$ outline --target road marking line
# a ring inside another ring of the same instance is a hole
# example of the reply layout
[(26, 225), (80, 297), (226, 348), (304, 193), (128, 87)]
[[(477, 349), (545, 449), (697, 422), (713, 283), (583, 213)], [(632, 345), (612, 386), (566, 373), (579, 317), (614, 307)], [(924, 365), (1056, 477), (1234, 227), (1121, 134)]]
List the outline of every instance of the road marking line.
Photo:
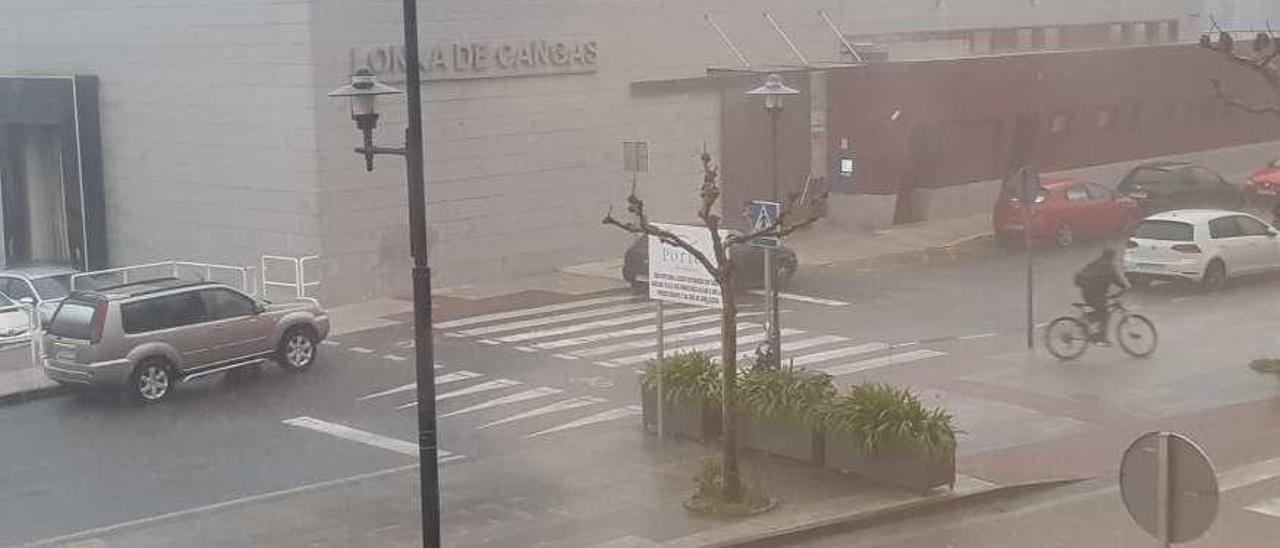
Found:
[(801, 366), (847, 357), (889, 349), (889, 345), (881, 342), (872, 342), (859, 345), (799, 356), (790, 360), (794, 365)]
[[(308, 484), (282, 490), (263, 493), (157, 515), (43, 539), (22, 545), (25, 548), (63, 547), (72, 543), (109, 536), (122, 532), (154, 526), (196, 516), (215, 513), (238, 507), (255, 505), (264, 502), (290, 498), (295, 495), (311, 492), (325, 490), (335, 487), (367, 481), (418, 469), (419, 465), (416, 463), (382, 470)], [(436, 461), (441, 463), (454, 459), (466, 458), (462, 455), (452, 455), (446, 459)]]
[(579, 357), (566, 354), (553, 354), (553, 358), (554, 357), (567, 360), (579, 360)]
[(464, 414), (486, 409), (502, 405), (506, 405), (562, 393), (562, 389), (547, 387), (537, 387), (525, 391), (497, 398), (444, 414), (440, 415), (441, 418)]
[(551, 324), (562, 323), (596, 317), (613, 315), (652, 307), (649, 303), (637, 303), (635, 304), (626, 304), (556, 315), (547, 316), (531, 319), (468, 329), (458, 332), (466, 336), (472, 336), (491, 335), (497, 333), (507, 332)]
[(319, 343), (326, 346), (338, 346), (342, 344), (337, 341), (331, 340), (323, 340)]
[(515, 347), (515, 350), (522, 352), (531, 353), (537, 352), (537, 350), (536, 349), (525, 346), (521, 346), (519, 347)]
[[(484, 376), (482, 374), (465, 370), (461, 370), (456, 372), (435, 376), (434, 381), (436, 385), (440, 385)], [(356, 401), (362, 401), (399, 393), (416, 389), (416, 382), (409, 383), (379, 392), (374, 393), (361, 397)]]
[(390, 354), (385, 354), (380, 357), (391, 361), (402, 362), (407, 360), (406, 357)]
[(1219, 486), (1221, 491), (1229, 491), (1272, 479), (1280, 476), (1280, 458), (1272, 458), (1236, 468), (1219, 475)]
[[(442, 394), (436, 396), (437, 401), (494, 390), (521, 385), (523, 383), (519, 381), (507, 379), (499, 379), (482, 383), (465, 388)], [(419, 402), (415, 401), (396, 407), (396, 409), (400, 410), (417, 406)]]
[(599, 413), (557, 426), (527, 435), (526, 438), (533, 438), (553, 433), (586, 426), (598, 423), (640, 415), (642, 412), (641, 406), (629, 405)]
[(485, 424), (478, 427), (478, 429), (486, 429), (491, 427), (536, 417), (556, 412), (570, 410), (606, 402), (607, 400), (603, 398), (585, 396), (563, 400), (558, 402)]
[[(306, 416), (281, 421), (289, 425), (308, 429), (343, 439), (357, 442), (410, 456), (418, 456), (419, 450), (418, 444), (376, 434), (342, 425), (321, 420)], [(440, 449), (437, 454), (441, 457), (447, 457), (452, 454)]]
[(1180, 296), (1182, 297), (1177, 297), (1170, 299), (1170, 302), (1182, 302), (1190, 299), (1190, 297), (1186, 296)]
[[(556, 349), (581, 345), (608, 340), (656, 333), (656, 324), (650, 324), (645, 326), (622, 330), (610, 331), (575, 337), (544, 342), (531, 345), (542, 350)], [(666, 323), (663, 331), (668, 331), (680, 328), (716, 322), (720, 320), (720, 314), (710, 314)], [(741, 314), (739, 316), (760, 315), (758, 312), (748, 314)]]
[(412, 349), (416, 347), (416, 344), (414, 340), (408, 340), (406, 341), (401, 341), (396, 343), (396, 347), (403, 349)]
[[(506, 343), (553, 337), (573, 333), (607, 328), (636, 323), (656, 320), (656, 314), (650, 310), (642, 313), (576, 324), (550, 329), (533, 330), (500, 337), (495, 340)], [(663, 312), (666, 317), (675, 317), (706, 311), (701, 308), (683, 308)]]
[(374, 350), (362, 347), (352, 347), (349, 349), (350, 351), (362, 354), (370, 354), (374, 353)]
[[(716, 340), (711, 342), (674, 348), (666, 351), (672, 354), (691, 352), (701, 352), (715, 350), (721, 348), (721, 340)], [(607, 361), (617, 365), (632, 365), (645, 362), (655, 358), (657, 353), (651, 352), (611, 359)], [(740, 346), (764, 340), (768, 336), (764, 333), (757, 333), (746, 336), (739, 336), (737, 341)], [(781, 332), (782, 336), (801, 334), (805, 332), (799, 330), (783, 329)]]
[[(803, 349), (811, 347), (847, 341), (848, 339), (844, 337), (832, 335), (826, 335), (812, 338), (793, 341), (784, 341), (780, 349), (785, 353)], [(755, 354), (754, 349), (739, 353), (739, 359), (744, 360), (753, 358)]]
[(986, 338), (995, 337), (999, 334), (991, 332), (977, 334), (971, 335), (967, 335), (958, 337), (958, 340), (974, 340)]
[(489, 339), (482, 339), (478, 341), (483, 344), (494, 346), (496, 345), (500, 345), (501, 343), (495, 340)]
[(632, 296), (612, 296), (599, 298), (582, 300), (558, 304), (476, 316), (439, 323), (436, 328), (447, 329), (516, 318), (579, 308), (601, 304), (606, 304), (632, 300)]
[(927, 349), (922, 349), (864, 360), (847, 364), (821, 369), (821, 371), (835, 377), (851, 374), (892, 365), (903, 364), (912, 362), (946, 355), (946, 353)]
[(599, 362), (595, 362), (595, 366), (596, 365), (608, 368), (616, 368), (620, 365), (604, 361)]
[(1280, 517), (1280, 497), (1277, 497), (1263, 501), (1259, 503), (1244, 507), (1245, 510), (1256, 513), (1273, 517)]
[[(828, 306), (839, 307), (849, 306), (850, 303), (835, 300), (782, 292), (778, 292), (779, 299), (784, 299), (815, 304), (819, 304)], [(748, 293), (759, 296), (768, 296), (763, 290), (753, 290)]]
[[(631, 350), (640, 350), (652, 348), (656, 348), (656, 339), (643, 339), (639, 340), (620, 343), (570, 352), (570, 354), (580, 357), (593, 357)], [(665, 334), (665, 343), (673, 343), (713, 337), (718, 337), (721, 332), (721, 327), (710, 328), (681, 333), (671, 333)], [(750, 323), (738, 324), (738, 331), (739, 337), (746, 331), (762, 328), (759, 324)]]

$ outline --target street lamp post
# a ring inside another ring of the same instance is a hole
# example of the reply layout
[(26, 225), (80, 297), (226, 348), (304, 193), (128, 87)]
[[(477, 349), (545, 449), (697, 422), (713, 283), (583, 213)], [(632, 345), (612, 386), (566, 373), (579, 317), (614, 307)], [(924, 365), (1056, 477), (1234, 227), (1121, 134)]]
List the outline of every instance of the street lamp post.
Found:
[[(783, 107), (783, 99), (788, 96), (799, 95), (799, 91), (785, 85), (778, 74), (769, 74), (764, 84), (746, 93), (746, 95), (763, 97), (765, 109), (769, 116), (770, 122), (771, 170), (771, 201), (778, 203), (780, 199), (779, 192), (779, 178), (778, 126)], [(777, 365), (781, 365), (781, 351), (780, 316), (778, 302), (778, 289), (775, 278), (775, 248), (765, 248), (765, 276), (766, 309), (769, 327), (767, 336), (770, 355)]]
[(384, 154), (405, 156), (406, 164), (411, 253), (414, 263), (412, 268), (416, 386), (418, 398), (418, 439), (420, 466), (421, 525), (424, 547), (440, 548), (440, 504), (438, 488), (437, 444), (432, 325), (431, 277), (428, 259), (422, 122), (417, 10), (417, 0), (403, 0), (404, 49), (406, 76), (407, 123), (404, 146), (400, 149), (373, 146), (372, 136), (378, 117), (374, 106), (377, 95), (399, 94), (399, 90), (377, 83), (372, 72), (366, 68), (357, 71), (349, 85), (341, 87), (328, 95), (335, 97), (348, 97), (351, 103), (352, 118), (363, 135), (363, 146), (354, 150), (365, 157), (366, 171), (373, 171), (373, 156)]

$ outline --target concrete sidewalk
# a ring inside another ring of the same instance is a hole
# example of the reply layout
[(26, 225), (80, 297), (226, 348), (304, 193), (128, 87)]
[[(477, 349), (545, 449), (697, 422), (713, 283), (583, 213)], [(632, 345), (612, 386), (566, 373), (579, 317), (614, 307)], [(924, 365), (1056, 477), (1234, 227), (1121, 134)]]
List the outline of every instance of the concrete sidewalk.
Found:
[[(692, 473), (702, 458), (716, 451), (714, 447), (684, 442), (660, 443), (637, 429), (619, 432), (633, 440), (608, 453), (610, 458), (564, 478), (539, 501), (528, 501), (555, 511), (508, 512), (504, 521), (495, 523), (484, 509), (501, 507), (516, 493), (486, 493), (484, 499), (494, 501), (475, 508), (459, 467), (485, 466), (485, 462), (450, 465), (443, 470), (443, 545), (466, 548), (538, 546), (612, 548), (635, 547), (695, 548), (731, 546), (835, 527), (850, 527), (868, 520), (1007, 492), (1011, 489), (961, 476), (954, 490), (941, 489), (923, 494), (876, 487), (848, 476), (747, 453), (743, 468), (781, 502), (773, 512), (737, 520), (702, 518), (689, 515), (680, 505), (692, 490)], [(421, 546), (417, 465), (408, 465), (187, 509), (39, 541), (25, 547), (89, 548), (194, 546), (263, 547)], [(590, 503), (568, 503), (566, 497)]]

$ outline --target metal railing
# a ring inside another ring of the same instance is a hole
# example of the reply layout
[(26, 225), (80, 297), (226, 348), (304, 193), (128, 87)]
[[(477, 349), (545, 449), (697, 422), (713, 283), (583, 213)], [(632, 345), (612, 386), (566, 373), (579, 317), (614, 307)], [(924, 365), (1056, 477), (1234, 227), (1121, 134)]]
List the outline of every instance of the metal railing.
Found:
[[(292, 289), (292, 298), (316, 301), (309, 293), (311, 289), (320, 285), (320, 281), (315, 281), (307, 277), (307, 266), (320, 258), (318, 255), (295, 257), (264, 255), (261, 259), (260, 267), (262, 288), (264, 296), (270, 288), (287, 288)], [(292, 281), (270, 279), (270, 272), (281, 270), (281, 266), (292, 271)]]
[(94, 289), (105, 281), (107, 285), (126, 284), (135, 281), (158, 277), (182, 278), (186, 275), (195, 274), (194, 278), (200, 281), (212, 281), (227, 284), (251, 295), (257, 295), (261, 289), (257, 283), (257, 277), (252, 274), (252, 267), (183, 261), (165, 261), (159, 262), (106, 269), (75, 274), (71, 279), (72, 290)]

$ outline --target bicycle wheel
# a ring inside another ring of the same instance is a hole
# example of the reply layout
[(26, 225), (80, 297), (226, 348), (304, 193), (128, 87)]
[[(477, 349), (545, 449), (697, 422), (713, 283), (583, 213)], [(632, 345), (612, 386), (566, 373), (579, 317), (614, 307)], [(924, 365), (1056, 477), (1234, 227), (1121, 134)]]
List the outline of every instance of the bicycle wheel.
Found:
[(1065, 316), (1056, 319), (1048, 325), (1044, 333), (1044, 343), (1049, 352), (1054, 356), (1063, 360), (1071, 360), (1077, 358), (1084, 353), (1089, 343), (1089, 334), (1088, 329), (1084, 322), (1074, 317)]
[(1158, 337), (1156, 330), (1152, 322), (1143, 315), (1131, 314), (1122, 318), (1116, 327), (1116, 340), (1124, 351), (1134, 357), (1146, 357), (1152, 354), (1156, 348)]

